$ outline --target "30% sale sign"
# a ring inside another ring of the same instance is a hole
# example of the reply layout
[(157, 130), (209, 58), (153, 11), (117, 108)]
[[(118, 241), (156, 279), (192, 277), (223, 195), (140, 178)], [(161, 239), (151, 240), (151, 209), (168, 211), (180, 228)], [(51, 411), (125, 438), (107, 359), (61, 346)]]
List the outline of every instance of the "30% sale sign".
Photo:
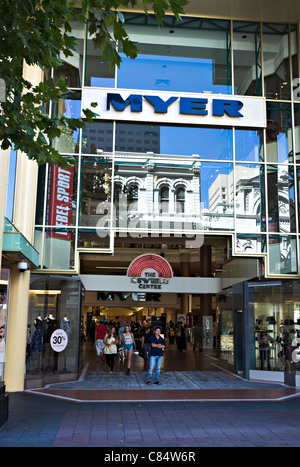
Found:
[(68, 337), (66, 333), (63, 329), (57, 329), (51, 334), (50, 343), (52, 349), (56, 352), (60, 352), (64, 351), (68, 344)]

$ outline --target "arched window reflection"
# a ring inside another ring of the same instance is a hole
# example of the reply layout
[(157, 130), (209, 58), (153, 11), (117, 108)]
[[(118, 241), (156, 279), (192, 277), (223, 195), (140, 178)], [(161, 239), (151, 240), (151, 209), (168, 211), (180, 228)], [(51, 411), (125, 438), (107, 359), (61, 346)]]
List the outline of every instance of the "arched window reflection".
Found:
[(185, 211), (185, 191), (184, 187), (180, 187), (176, 189), (176, 212), (179, 213), (184, 213)]
[(162, 187), (161, 187), (159, 195), (159, 205), (160, 213), (165, 213), (169, 212), (169, 188), (168, 186), (164, 186)]

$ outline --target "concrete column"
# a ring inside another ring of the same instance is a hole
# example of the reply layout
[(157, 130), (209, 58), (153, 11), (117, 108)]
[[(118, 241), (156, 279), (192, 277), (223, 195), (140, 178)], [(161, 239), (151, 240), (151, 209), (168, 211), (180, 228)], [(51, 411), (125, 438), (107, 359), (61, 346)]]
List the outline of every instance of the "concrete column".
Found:
[[(8, 319), (7, 338), (5, 373), (5, 381), (7, 392), (23, 391), (24, 387), (26, 344), (28, 312), (29, 291), (30, 279), (30, 270), (20, 273), (16, 265), (12, 268), (10, 296)], [(15, 226), (25, 237), (30, 243), (34, 244), (34, 229), (36, 194), (37, 172), (37, 165), (34, 161), (30, 161), (25, 154), (19, 153), (18, 156), (16, 172), (16, 185), (14, 204), (14, 215), (13, 222)]]
[(26, 348), (27, 326), (28, 304), (28, 296), (30, 276), (30, 270), (20, 273), (16, 265), (14, 265), (11, 274), (11, 283), (9, 309), (9, 315), (7, 331), (6, 356), (5, 375), (6, 391), (11, 392), (24, 391), (24, 378), (25, 364)]

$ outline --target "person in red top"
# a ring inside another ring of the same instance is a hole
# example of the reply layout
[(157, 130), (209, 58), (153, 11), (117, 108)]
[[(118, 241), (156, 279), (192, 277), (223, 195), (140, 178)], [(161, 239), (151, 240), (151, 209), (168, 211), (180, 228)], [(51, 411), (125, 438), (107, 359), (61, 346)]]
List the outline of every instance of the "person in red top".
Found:
[(101, 320), (99, 325), (97, 327), (96, 325), (95, 334), (95, 342), (97, 355), (98, 357), (100, 356), (103, 349), (104, 349), (105, 345), (103, 341), (105, 336), (107, 332), (107, 326), (105, 325), (103, 320)]

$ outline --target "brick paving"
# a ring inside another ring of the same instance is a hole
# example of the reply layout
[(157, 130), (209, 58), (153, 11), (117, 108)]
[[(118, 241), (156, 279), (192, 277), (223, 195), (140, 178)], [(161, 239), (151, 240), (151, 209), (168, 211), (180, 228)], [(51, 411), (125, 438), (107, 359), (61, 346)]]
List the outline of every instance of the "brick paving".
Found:
[(204, 446), (225, 447), (273, 447), (300, 447), (300, 398), (285, 401), (267, 402), (184, 402), (104, 403), (78, 403), (60, 400), (24, 392), (10, 394), (10, 413), (9, 420), (0, 430), (0, 447), (97, 447), (108, 448), (112, 447), (125, 449), (146, 447), (157, 448), (195, 448)]

